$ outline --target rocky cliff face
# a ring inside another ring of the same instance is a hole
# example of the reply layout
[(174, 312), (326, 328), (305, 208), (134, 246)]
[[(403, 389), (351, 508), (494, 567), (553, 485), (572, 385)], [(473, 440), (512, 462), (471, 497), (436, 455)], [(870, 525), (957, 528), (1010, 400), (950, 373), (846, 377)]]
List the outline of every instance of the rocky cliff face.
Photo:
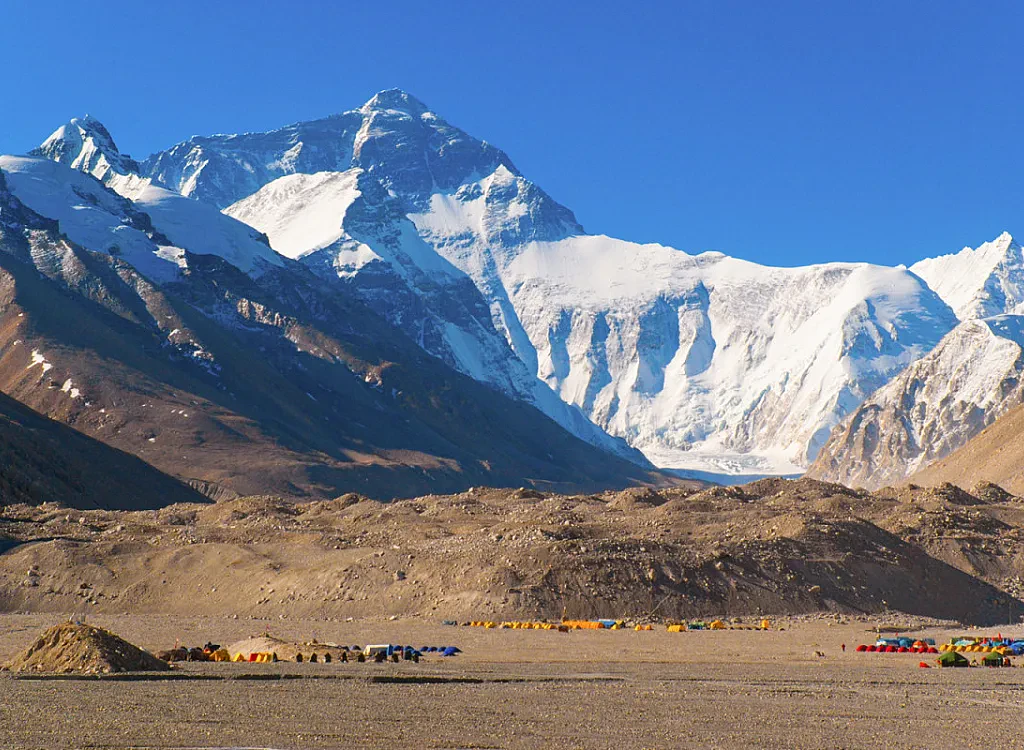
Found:
[(932, 352), (911, 365), (863, 403), (836, 429), (809, 472), (810, 476), (873, 489), (900, 482), (918, 470), (960, 448), (1002, 414), (1022, 402), (1022, 371), (1024, 367), (1024, 317), (1004, 315), (986, 319), (965, 321), (944, 338)]

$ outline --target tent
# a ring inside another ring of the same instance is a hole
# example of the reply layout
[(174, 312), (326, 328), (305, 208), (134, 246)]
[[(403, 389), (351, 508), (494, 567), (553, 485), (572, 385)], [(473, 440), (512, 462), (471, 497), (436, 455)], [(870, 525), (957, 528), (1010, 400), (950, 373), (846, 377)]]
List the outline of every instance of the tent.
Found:
[(967, 667), (971, 664), (965, 657), (958, 653), (953, 651), (946, 651), (935, 661), (942, 667)]
[(997, 652), (992, 652), (985, 655), (982, 660), (982, 664), (985, 666), (994, 667), (1002, 667), (1003, 665), (1004, 656)]
[(722, 630), (726, 629), (726, 625), (723, 621), (716, 619), (709, 624), (707, 628), (714, 630)]

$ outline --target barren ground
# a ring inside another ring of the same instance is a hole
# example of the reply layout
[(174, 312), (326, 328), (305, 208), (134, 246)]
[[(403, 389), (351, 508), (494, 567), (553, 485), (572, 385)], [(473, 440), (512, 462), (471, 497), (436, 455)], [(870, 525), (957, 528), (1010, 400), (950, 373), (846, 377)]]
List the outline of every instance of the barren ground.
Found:
[[(788, 621), (784, 632), (579, 631), (570, 633), (444, 627), (418, 619), (329, 622), (318, 620), (271, 621), (155, 616), (97, 616), (89, 619), (149, 649), (213, 639), (225, 643), (269, 629), (279, 637), (362, 644), (369, 642), (455, 643), (466, 653), (452, 659), (433, 658), (417, 664), (188, 664), (173, 673), (180, 679), (144, 681), (23, 679), (0, 673), (0, 735), (3, 748), (125, 748), (262, 747), (285, 748), (742, 748), (1024, 748), (1020, 717), (1024, 704), (1024, 669), (918, 669), (919, 655), (856, 654), (850, 647), (871, 638), (869, 621), (837, 623), (831, 618)], [(55, 619), (46, 615), (1, 615), (0, 658), (8, 659)], [(934, 628), (916, 633), (941, 638), (950, 631)]]
[[(768, 480), (737, 488), (639, 490), (568, 496), (525, 490), (482, 489), (384, 504), (356, 496), (297, 505), (264, 496), (138, 512), (76, 511), (50, 504), (6, 506), (0, 514), (0, 626), (0, 660), (7, 660), (45, 629), (73, 613), (150, 650), (215, 641), (224, 645), (255, 635), (346, 644), (458, 645), (465, 653), (450, 660), (427, 656), (420, 664), (184, 664), (167, 678), (58, 679), (0, 674), (0, 748), (486, 748), (878, 748), (1023, 747), (1024, 669), (920, 670), (920, 655), (857, 654), (875, 624), (931, 627), (919, 633), (943, 640), (954, 620), (1024, 635), (998, 623), (1021, 622), (1024, 563), (1024, 501), (987, 484), (971, 490), (902, 488), (868, 493), (816, 482)], [(570, 617), (626, 616), (646, 618), (783, 615), (784, 631), (652, 632), (496, 630), (440, 625), (442, 620), (557, 618), (565, 611)]]
[(330, 501), (296, 504), (270, 497), (248, 497), (211, 504), (178, 504), (156, 511), (75, 511), (52, 504), (0, 507), (0, 611), (233, 615), (265, 618), (407, 616), (435, 619), (641, 617), (747, 616), (819, 612), (880, 613), (890, 610), (977, 624), (1017, 621), (1024, 609), (1024, 500), (987, 485), (968, 493), (951, 486), (934, 490), (905, 488), (868, 493), (813, 481), (762, 480), (739, 488), (634, 490), (588, 495), (556, 495), (527, 490), (475, 489), (455, 495), (434, 495), (384, 504), (352, 494)]

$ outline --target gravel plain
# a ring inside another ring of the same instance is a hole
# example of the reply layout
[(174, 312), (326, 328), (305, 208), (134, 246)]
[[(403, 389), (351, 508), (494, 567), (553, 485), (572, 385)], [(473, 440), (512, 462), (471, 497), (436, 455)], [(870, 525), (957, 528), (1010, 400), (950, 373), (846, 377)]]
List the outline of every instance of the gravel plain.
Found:
[[(226, 643), (268, 630), (279, 637), (363, 645), (368, 642), (459, 645), (465, 653), (452, 659), (428, 658), (417, 664), (187, 664), (159, 679), (136, 675), (97, 679), (55, 679), (0, 673), (0, 748), (24, 748), (462, 748), (1024, 748), (1024, 669), (919, 669), (920, 655), (857, 654), (854, 645), (871, 640), (870, 623), (809, 619), (779, 622), (786, 630), (699, 632), (576, 631), (571, 633), (446, 627), (416, 619), (337, 622), (314, 620), (255, 621), (220, 618), (125, 615), (89, 619), (153, 651), (180, 640), (190, 646), (211, 638)], [(0, 659), (10, 658), (56, 619), (52, 615), (0, 615)], [(943, 639), (950, 632), (935, 628), (914, 633)]]

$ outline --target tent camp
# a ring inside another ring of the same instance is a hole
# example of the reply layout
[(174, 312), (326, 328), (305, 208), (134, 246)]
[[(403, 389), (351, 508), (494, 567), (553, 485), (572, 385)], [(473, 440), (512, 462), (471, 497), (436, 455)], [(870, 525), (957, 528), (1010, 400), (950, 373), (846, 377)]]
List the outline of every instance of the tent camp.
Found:
[(945, 652), (936, 660), (940, 667), (969, 667), (970, 663), (967, 658), (956, 652), (952, 651)]

